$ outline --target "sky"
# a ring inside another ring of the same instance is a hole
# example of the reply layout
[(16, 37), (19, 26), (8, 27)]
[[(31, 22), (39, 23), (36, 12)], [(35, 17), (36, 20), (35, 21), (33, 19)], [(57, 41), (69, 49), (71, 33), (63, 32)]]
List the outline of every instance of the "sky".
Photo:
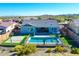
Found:
[(0, 3), (0, 16), (31, 16), (44, 15), (54, 15), (67, 14), (79, 14), (79, 3)]

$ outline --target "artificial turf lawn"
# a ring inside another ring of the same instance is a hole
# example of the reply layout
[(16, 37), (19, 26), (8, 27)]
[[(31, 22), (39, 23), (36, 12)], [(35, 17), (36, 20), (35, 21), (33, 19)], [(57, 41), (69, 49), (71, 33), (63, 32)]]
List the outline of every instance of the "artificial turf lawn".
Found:
[(25, 41), (27, 36), (25, 34), (23, 37), (22, 35), (20, 39), (22, 40), (19, 42), (14, 42), (12, 44), (10, 40), (12, 37), (4, 41), (1, 45), (13, 45), (24, 44), (24, 40)]
[(60, 36), (61, 40), (65, 46), (70, 46), (68, 45), (74, 46), (75, 46), (75, 45), (71, 38), (70, 38), (66, 36)]
[[(25, 37), (26, 36), (14, 36), (12, 37), (5, 42), (6, 43), (11, 43), (11, 42), (11, 39), (13, 40), (17, 39), (15, 40), (19, 40), (18, 39), (22, 41)], [(14, 42), (12, 42), (13, 43), (21, 43), (17, 41)]]
[(69, 40), (64, 37), (60, 37), (61, 39), (61, 40), (65, 46), (68, 46), (69, 45), (68, 41)]

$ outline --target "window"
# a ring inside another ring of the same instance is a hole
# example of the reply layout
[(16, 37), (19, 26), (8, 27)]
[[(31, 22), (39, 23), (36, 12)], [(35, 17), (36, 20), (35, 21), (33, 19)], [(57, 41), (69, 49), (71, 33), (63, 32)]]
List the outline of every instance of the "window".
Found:
[(36, 28), (37, 30), (37, 32), (44, 33), (49, 32), (49, 29), (47, 28), (42, 27), (40, 28)]
[(53, 28), (53, 31), (56, 32), (57, 32), (57, 28)]
[(33, 28), (29, 26), (28, 29), (29, 31), (33, 31)]

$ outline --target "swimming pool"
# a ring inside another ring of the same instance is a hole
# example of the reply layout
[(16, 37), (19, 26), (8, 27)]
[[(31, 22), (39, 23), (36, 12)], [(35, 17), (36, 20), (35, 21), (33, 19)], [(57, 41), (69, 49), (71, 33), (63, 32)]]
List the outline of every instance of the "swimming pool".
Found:
[(28, 39), (28, 43), (33, 44), (61, 44), (61, 42), (59, 38), (55, 37), (31, 37)]

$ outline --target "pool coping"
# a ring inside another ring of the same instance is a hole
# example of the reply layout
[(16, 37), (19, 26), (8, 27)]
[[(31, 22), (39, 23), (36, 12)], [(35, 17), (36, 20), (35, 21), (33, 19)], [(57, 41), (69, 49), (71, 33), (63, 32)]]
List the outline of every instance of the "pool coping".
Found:
[[(59, 36), (57, 40), (59, 42), (55, 44), (36, 44), (34, 45), (41, 46), (51, 46), (62, 45), (61, 39), (60, 41), (59, 38), (60, 40)], [(34, 37), (53, 37), (49, 35), (34, 35), (36, 36), (31, 36)], [(30, 43), (29, 42), (31, 38), (32, 37), (29, 37), (26, 43), (27, 44), (32, 44)]]

